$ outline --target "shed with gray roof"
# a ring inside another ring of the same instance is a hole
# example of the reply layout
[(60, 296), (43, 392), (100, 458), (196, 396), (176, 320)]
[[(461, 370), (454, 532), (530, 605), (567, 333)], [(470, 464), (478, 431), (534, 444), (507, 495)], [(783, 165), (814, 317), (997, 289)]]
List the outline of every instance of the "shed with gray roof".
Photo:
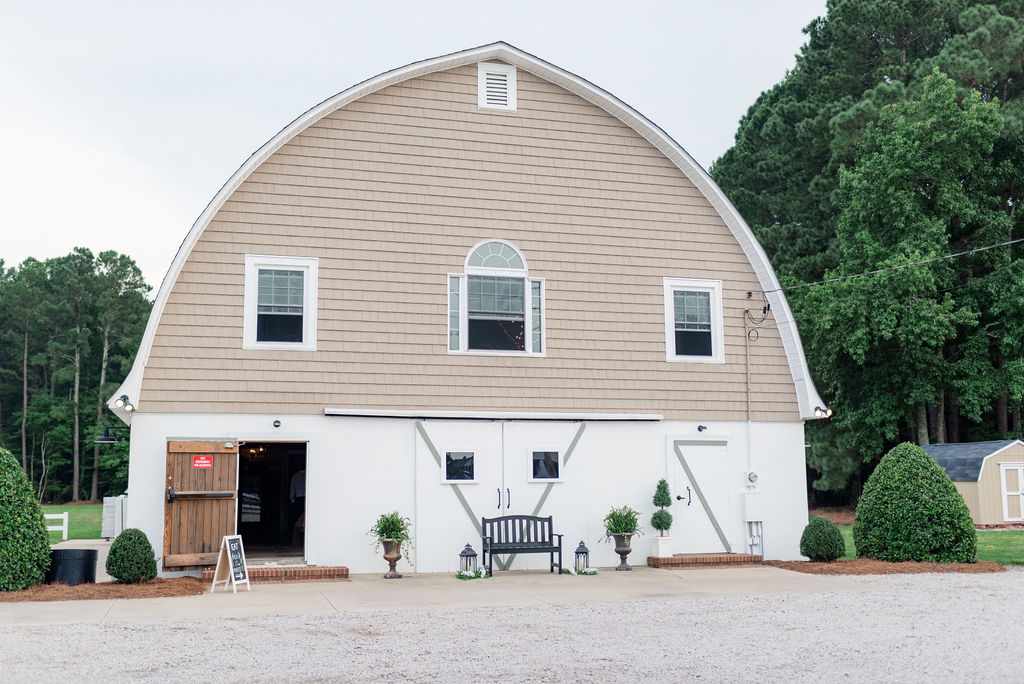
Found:
[(977, 525), (1001, 525), (1024, 522), (1024, 442), (1017, 440), (998, 440), (982, 442), (928, 445), (923, 448), (944, 468), (970, 509), (972, 518)]

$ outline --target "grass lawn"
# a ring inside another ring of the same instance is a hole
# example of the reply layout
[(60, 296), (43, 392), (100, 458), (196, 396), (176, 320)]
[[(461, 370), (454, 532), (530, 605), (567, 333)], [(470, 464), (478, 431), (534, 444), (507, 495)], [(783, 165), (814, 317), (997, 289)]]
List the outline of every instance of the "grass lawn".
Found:
[[(80, 505), (64, 506), (46, 505), (42, 506), (43, 514), (58, 514), (69, 511), (68, 532), (68, 539), (101, 539), (102, 504), (91, 504), (89, 505)], [(62, 542), (61, 532), (50, 531), (49, 535), (50, 543)], [(53, 520), (47, 520), (47, 525), (57, 525), (61, 521)]]
[[(977, 541), (978, 559), (1004, 564), (1024, 565), (1024, 530), (977, 530)], [(852, 526), (839, 526), (846, 545), (846, 552), (843, 558), (855, 558), (856, 556), (852, 533)]]

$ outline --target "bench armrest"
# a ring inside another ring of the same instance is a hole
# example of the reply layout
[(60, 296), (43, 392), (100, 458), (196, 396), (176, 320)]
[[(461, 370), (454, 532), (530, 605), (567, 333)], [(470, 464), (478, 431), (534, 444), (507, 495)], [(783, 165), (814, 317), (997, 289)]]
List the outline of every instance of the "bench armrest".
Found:
[(552, 538), (554, 537), (558, 537), (559, 539), (559, 546), (561, 546), (562, 542), (563, 534), (556, 533), (552, 533)]

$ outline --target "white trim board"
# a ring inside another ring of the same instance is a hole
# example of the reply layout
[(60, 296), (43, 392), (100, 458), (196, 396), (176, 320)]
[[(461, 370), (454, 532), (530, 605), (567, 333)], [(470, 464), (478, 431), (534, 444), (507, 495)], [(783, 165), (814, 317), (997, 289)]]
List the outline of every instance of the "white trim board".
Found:
[(664, 418), (659, 414), (616, 414), (594, 413), (553, 413), (531, 412), (479, 411), (426, 410), (361, 409), (357, 408), (334, 408), (328, 407), (324, 409), (324, 416), (429, 419), (453, 419), (548, 421), (660, 421)]
[(220, 209), (245, 179), (267, 159), (298, 134), (322, 118), (356, 100), (394, 84), (425, 75), (483, 61), (495, 60), (507, 63), (570, 91), (614, 116), (634, 130), (672, 161), (717, 211), (739, 244), (753, 269), (774, 313), (796, 391), (800, 418), (813, 420), (815, 407), (825, 406), (813, 385), (794, 318), (765, 252), (740, 214), (703, 168), (663, 130), (624, 102), (582, 78), (503, 42), (491, 44), (413, 63), (364, 81), (320, 103), (295, 119), (249, 157), (216, 194), (193, 225), (174, 258), (160, 286), (132, 369), (108, 402), (109, 408), (126, 423), (131, 423), (131, 414), (113, 405), (114, 398), (126, 393), (139, 407), (139, 392), (157, 328), (172, 287), (198, 239)]

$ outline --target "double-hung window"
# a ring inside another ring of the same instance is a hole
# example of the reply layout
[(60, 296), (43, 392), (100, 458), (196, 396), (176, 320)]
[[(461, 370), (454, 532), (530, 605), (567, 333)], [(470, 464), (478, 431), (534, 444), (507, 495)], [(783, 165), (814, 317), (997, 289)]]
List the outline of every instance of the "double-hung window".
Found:
[(316, 346), (317, 258), (312, 258), (245, 255), (244, 311), (243, 318), (243, 349), (289, 349), (313, 351)]
[(724, 363), (724, 352), (721, 285), (721, 281), (675, 278), (664, 278), (666, 355), (668, 361)]
[(479, 244), (469, 253), (463, 274), (450, 274), (448, 282), (448, 348), (450, 353), (521, 354), (540, 355), (544, 353), (544, 293), (542, 280), (528, 277), (526, 261), (515, 247), (505, 241), (491, 240)]

